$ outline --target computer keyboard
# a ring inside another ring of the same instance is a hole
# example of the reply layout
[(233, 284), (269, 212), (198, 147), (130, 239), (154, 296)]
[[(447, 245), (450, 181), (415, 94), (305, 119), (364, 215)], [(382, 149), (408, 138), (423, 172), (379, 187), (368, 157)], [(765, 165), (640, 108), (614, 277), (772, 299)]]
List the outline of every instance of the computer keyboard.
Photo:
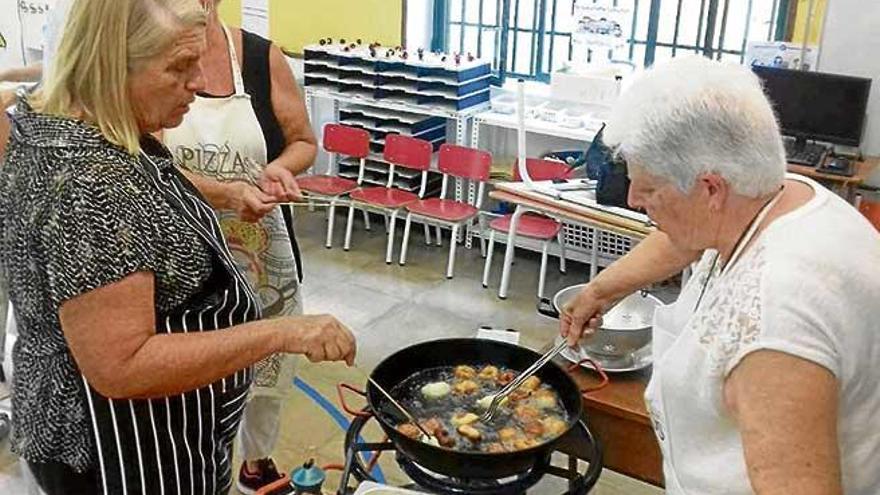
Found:
[(787, 162), (795, 164), (816, 167), (824, 162), (826, 157), (830, 151), (830, 147), (813, 143), (808, 143), (802, 146), (798, 146), (794, 140), (786, 140), (785, 147)]

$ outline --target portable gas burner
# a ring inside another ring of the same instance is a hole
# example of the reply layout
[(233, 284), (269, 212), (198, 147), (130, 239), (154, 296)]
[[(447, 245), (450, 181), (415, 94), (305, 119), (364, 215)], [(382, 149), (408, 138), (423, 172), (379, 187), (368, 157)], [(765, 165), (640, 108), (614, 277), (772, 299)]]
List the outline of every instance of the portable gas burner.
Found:
[(414, 484), (401, 487), (416, 491), (442, 495), (524, 495), (542, 479), (546, 476), (553, 476), (568, 480), (568, 490), (562, 495), (582, 495), (588, 493), (596, 483), (602, 470), (602, 450), (592, 434), (583, 422), (578, 422), (577, 426), (568, 433), (561, 443), (582, 446), (587, 453), (588, 468), (582, 474), (578, 469), (578, 457), (568, 454), (569, 461), (566, 469), (551, 465), (551, 451), (529, 469), (517, 475), (501, 479), (455, 478), (430, 471), (397, 450), (392, 442), (366, 443), (358, 441), (363, 428), (372, 418), (358, 415), (352, 422), (345, 437), (346, 462), (337, 495), (350, 495), (355, 492), (349, 487), (352, 476), (358, 482), (373, 482), (377, 481), (369, 474), (370, 469), (363, 463), (361, 453), (371, 453), (375, 456), (381, 453), (393, 453), (398, 464)]

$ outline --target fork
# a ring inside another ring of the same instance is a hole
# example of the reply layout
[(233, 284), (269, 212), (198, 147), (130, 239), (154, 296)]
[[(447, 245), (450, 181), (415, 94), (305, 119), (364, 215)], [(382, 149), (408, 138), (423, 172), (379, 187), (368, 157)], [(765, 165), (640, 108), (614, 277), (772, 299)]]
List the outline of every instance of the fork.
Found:
[(561, 352), (568, 344), (564, 338), (557, 346), (549, 350), (528, 368), (521, 373), (512, 381), (504, 387), (495, 395), (485, 413), (481, 417), (480, 421), (484, 423), (490, 422), (497, 413), (499, 407), (506, 397), (519, 387), (529, 378)]

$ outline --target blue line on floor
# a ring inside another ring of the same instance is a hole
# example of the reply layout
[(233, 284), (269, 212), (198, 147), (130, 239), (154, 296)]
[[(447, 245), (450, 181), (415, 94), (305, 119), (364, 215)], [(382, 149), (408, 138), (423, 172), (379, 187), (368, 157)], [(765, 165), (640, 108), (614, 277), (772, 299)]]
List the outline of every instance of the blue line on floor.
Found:
[[(348, 430), (350, 423), (345, 415), (320, 393), (298, 377), (294, 379), (294, 385), (302, 391), (326, 412), (344, 431)], [(382, 470), (377, 464), (371, 473), (373, 477), (378, 483), (385, 484), (385, 479)], [(358, 436), (357, 441), (360, 443), (366, 443), (362, 437)], [(371, 456), (367, 456), (367, 462), (371, 460)]]

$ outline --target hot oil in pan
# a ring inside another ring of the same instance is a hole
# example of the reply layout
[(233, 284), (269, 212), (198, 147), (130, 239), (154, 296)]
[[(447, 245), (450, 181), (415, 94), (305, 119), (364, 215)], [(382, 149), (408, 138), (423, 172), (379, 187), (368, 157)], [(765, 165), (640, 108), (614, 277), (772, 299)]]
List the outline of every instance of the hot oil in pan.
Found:
[[(430, 383), (444, 382), (453, 387), (464, 380), (455, 376), (454, 367), (443, 367), (424, 370), (414, 374), (389, 391), (421, 424), (431, 419), (438, 420), (454, 441), (452, 449), (467, 452), (515, 451), (541, 444), (558, 436), (548, 425), (558, 421), (557, 425), (567, 424), (569, 419), (565, 408), (552, 388), (545, 384), (527, 396), (522, 389), (518, 400), (513, 400), (499, 409), (498, 413), (489, 425), (477, 421), (471, 424), (481, 435), (480, 440), (475, 442), (461, 435), (451, 420), (457, 414), (473, 413), (480, 417), (485, 410), (476, 404), (479, 399), (496, 394), (503, 386), (498, 380), (478, 377), (470, 378), (478, 387), (468, 394), (452, 392), (440, 399), (426, 399), (422, 394), (422, 387)], [(398, 425), (406, 422), (393, 406), (383, 401), (383, 417), (399, 418)], [(538, 408), (538, 397), (543, 394), (546, 402), (548, 393), (552, 393), (552, 407), (545, 402)], [(478, 374), (485, 366), (472, 365)], [(498, 433), (506, 429), (506, 436), (502, 439)], [(498, 372), (502, 374), (511, 371), (502, 367)], [(515, 430), (516, 436), (510, 436)]]

